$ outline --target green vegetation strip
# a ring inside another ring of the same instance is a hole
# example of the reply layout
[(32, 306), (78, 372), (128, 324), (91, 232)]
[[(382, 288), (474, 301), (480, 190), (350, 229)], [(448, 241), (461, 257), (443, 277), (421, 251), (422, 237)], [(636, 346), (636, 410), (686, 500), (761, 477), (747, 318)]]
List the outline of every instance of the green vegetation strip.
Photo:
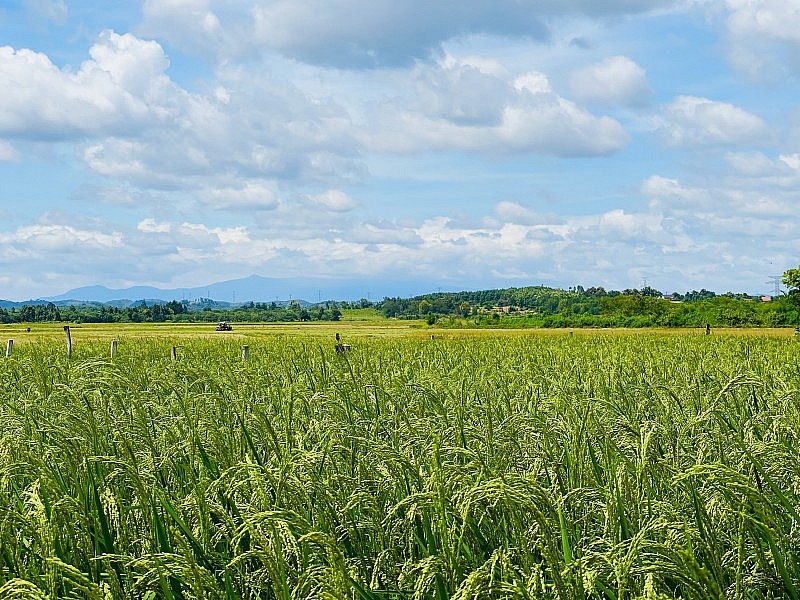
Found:
[[(69, 360), (56, 330), (18, 345), (0, 364), (0, 598), (433, 598), (798, 598), (800, 587), (800, 340), (784, 336), (617, 334), (544, 335), (406, 336), (366, 326), (346, 332), (352, 351), (335, 354), (330, 329), (286, 330), (268, 336), (246, 329), (220, 335), (182, 335), (177, 361), (169, 358), (179, 331), (169, 330), (143, 338), (98, 329), (90, 340), (77, 328), (75, 351)], [(113, 333), (120, 339), (119, 353), (111, 360), (107, 341)], [(249, 360), (242, 360), (241, 343), (249, 344)]]

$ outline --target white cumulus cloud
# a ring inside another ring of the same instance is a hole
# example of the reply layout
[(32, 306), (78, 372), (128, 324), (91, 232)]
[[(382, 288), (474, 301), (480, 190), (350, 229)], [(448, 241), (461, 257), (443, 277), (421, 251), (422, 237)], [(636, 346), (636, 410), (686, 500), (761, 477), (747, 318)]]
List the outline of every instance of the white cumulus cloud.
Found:
[(580, 100), (610, 106), (624, 106), (640, 107), (646, 105), (650, 100), (653, 94), (647, 79), (645, 70), (628, 57), (622, 56), (613, 56), (593, 65), (574, 71), (570, 77), (570, 84), (572, 91)]
[(0, 77), (15, 93), (3, 95), (0, 101), (0, 135), (30, 138), (54, 138), (59, 139), (112, 132), (121, 133), (132, 132), (166, 115), (153, 108), (152, 96), (169, 81), (163, 73), (169, 64), (158, 43), (139, 40), (130, 34), (120, 35), (106, 30), (90, 51), (91, 59), (84, 61), (76, 72), (56, 67), (45, 54), (26, 49), (16, 50), (8, 46), (0, 47)]
[[(426, 75), (417, 77), (416, 98), (411, 101), (404, 99), (387, 102), (370, 118), (374, 126), (363, 134), (366, 147), (384, 152), (414, 152), (425, 149), (483, 152), (502, 155), (526, 153), (538, 153), (559, 156), (582, 156), (606, 154), (621, 150), (630, 138), (620, 122), (608, 116), (597, 116), (557, 94), (544, 73), (533, 71), (500, 79), (495, 75), (472, 73), (489, 88), (466, 99), (459, 97), (459, 82), (450, 77), (450, 65), (436, 65), (423, 68)], [(430, 97), (459, 99), (425, 104), (420, 99)], [(450, 82), (454, 87), (446, 87), (443, 82)]]
[(728, 56), (732, 65), (751, 79), (757, 81), (775, 84), (800, 73), (800, 4), (795, 0), (727, 0)]
[(242, 186), (227, 188), (207, 188), (197, 192), (197, 196), (203, 203), (220, 210), (243, 210), (247, 211), (272, 210), (278, 206), (279, 200), (275, 192), (270, 188), (262, 183), (251, 181)]
[(149, 233), (169, 233), (171, 230), (171, 224), (167, 222), (159, 222), (152, 218), (148, 218), (141, 221), (137, 224), (137, 229), (142, 232)]
[(328, 211), (337, 212), (348, 212), (357, 208), (360, 204), (344, 192), (337, 190), (328, 190), (328, 191), (308, 197), (308, 201), (312, 207)]
[(122, 247), (124, 238), (121, 232), (108, 232), (78, 228), (74, 226), (55, 223), (40, 223), (32, 225), (20, 227), (10, 234), (0, 234), (0, 243), (19, 244), (24, 247), (28, 253), (40, 251), (61, 252), (66, 250), (71, 252), (105, 250)]
[(741, 143), (766, 142), (770, 141), (770, 133), (765, 122), (760, 117), (729, 103), (716, 101), (705, 98), (692, 96), (679, 96), (665, 108), (664, 114), (665, 124), (663, 131), (668, 144), (676, 146), (689, 145), (731, 145)]
[(677, 179), (656, 175), (652, 175), (643, 182), (641, 188), (641, 193), (651, 201), (651, 205), (663, 209), (683, 209), (690, 208), (696, 210), (700, 210), (707, 206), (711, 199), (710, 195), (707, 190), (685, 186)]

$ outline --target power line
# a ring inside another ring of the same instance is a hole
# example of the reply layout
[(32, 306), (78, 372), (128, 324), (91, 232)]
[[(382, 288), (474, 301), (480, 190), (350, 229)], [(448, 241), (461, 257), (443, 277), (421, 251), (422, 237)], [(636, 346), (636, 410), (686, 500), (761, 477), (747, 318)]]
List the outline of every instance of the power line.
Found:
[(780, 288), (782, 282), (782, 278), (779, 274), (775, 276), (769, 276), (768, 279), (770, 280), (765, 283), (770, 283), (774, 285), (774, 292), (773, 296), (779, 296), (781, 292)]

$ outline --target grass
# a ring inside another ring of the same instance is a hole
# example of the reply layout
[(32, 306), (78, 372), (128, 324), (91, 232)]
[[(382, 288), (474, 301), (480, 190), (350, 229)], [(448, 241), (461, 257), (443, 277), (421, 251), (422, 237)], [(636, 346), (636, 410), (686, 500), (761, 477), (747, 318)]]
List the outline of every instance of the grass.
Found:
[[(343, 313), (343, 322), (333, 322), (233, 324), (233, 332), (215, 332), (216, 323), (178, 323), (70, 324), (75, 344), (85, 341), (110, 341), (114, 339), (129, 339), (135, 341), (150, 339), (181, 341), (232, 339), (245, 341), (249, 339), (271, 339), (284, 336), (330, 339), (339, 331), (349, 339), (370, 338), (437, 339), (461, 339), (523, 337), (562, 337), (571, 335), (575, 337), (637, 337), (656, 334), (664, 336), (704, 336), (705, 330), (701, 328), (688, 329), (674, 328), (652, 329), (614, 328), (594, 329), (487, 329), (450, 329), (427, 326), (424, 321), (386, 319), (371, 309), (354, 309)], [(0, 342), (13, 338), (15, 346), (60, 341), (65, 339), (62, 323), (0, 325)], [(715, 328), (711, 337), (793, 337), (793, 328)]]
[[(135, 341), (156, 339), (173, 341), (222, 340), (274, 339), (288, 336), (292, 337), (333, 338), (338, 331), (351, 338), (374, 337), (430, 338), (430, 333), (422, 330), (420, 322), (412, 321), (397, 321), (385, 319), (363, 319), (349, 322), (331, 322), (232, 324), (233, 330), (228, 332), (216, 332), (216, 323), (86, 324), (69, 325), (75, 345), (83, 341), (105, 341), (129, 339)], [(62, 323), (38, 323), (0, 326), (0, 341), (14, 339), (14, 346), (31, 343), (38, 344), (65, 340)]]
[[(89, 598), (609, 598), (797, 598), (800, 585), (800, 460), (800, 373), (797, 340), (778, 335), (625, 333), (607, 332), (487, 333), (453, 332), (363, 323), (343, 325), (239, 327), (223, 335), (206, 326), (131, 328), (73, 327), (74, 353), (68, 361), (60, 326), (33, 330), (0, 365), (0, 597)], [(332, 332), (340, 331), (354, 349), (343, 356), (333, 353)], [(108, 342), (119, 339), (119, 355), (110, 360)], [(172, 345), (179, 345), (178, 361), (168, 359)], [(249, 344), (250, 360), (241, 359), (241, 345)]]

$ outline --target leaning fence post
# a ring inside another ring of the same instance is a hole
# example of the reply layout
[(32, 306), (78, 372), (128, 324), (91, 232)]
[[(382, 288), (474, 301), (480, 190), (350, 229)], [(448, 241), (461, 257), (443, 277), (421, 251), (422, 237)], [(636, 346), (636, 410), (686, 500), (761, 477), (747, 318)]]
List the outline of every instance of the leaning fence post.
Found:
[(70, 358), (72, 353), (72, 343), (70, 331), (70, 326), (67, 325), (63, 327), (66, 336), (67, 350), (67, 357)]
[(11, 356), (12, 354), (13, 343), (13, 339), (9, 339), (7, 343), (6, 350), (6, 356), (7, 358)]
[(170, 352), (171, 360), (177, 360), (177, 349), (174, 345), (171, 349), (171, 354)]
[(116, 357), (117, 354), (118, 344), (117, 340), (112, 340), (111, 343), (110, 350), (110, 354), (112, 359)]
[(249, 358), (249, 346), (247, 345), (243, 345), (242, 348), (242, 359), (244, 360), (248, 360)]

